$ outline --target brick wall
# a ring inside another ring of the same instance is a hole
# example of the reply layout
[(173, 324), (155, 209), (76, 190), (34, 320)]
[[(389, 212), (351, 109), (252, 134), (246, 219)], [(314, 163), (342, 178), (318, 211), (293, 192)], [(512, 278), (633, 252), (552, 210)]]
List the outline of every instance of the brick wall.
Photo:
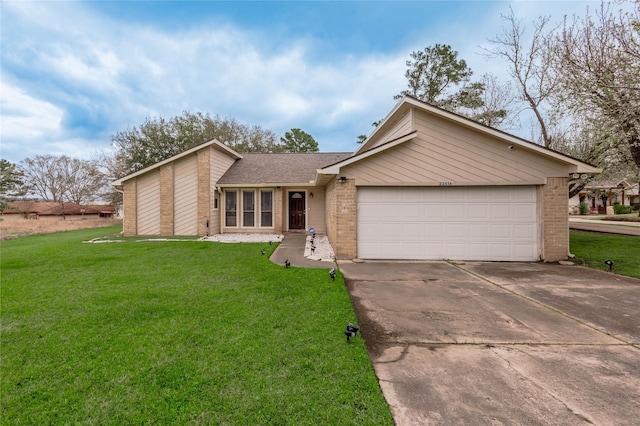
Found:
[(552, 262), (567, 259), (569, 251), (569, 228), (567, 207), (568, 203), (568, 178), (547, 178), (547, 184), (542, 187), (543, 205), (542, 219), (543, 225), (543, 260), (547, 262)]
[(136, 179), (131, 179), (131, 180), (124, 182), (123, 195), (123, 234), (126, 236), (131, 236), (136, 235), (137, 231), (137, 190)]
[(332, 210), (335, 223), (335, 244), (333, 247), (337, 258), (355, 258), (357, 255), (357, 237), (356, 233), (357, 211), (357, 190), (354, 179), (349, 179), (345, 182), (335, 182), (333, 190), (335, 193), (335, 201)]
[(160, 235), (174, 235), (174, 163), (172, 162), (161, 166), (160, 171)]
[(283, 222), (284, 216), (284, 209), (285, 209), (283, 197), (283, 188), (276, 188), (274, 191), (273, 207), (273, 211), (272, 215), (274, 222), (274, 232), (279, 234), (283, 233), (284, 226)]
[(197, 231), (198, 235), (206, 235), (208, 231), (207, 227), (207, 223), (211, 218), (210, 214), (211, 206), (211, 181), (210, 158), (210, 149), (204, 149), (196, 153), (197, 159), (197, 183), (198, 187), (197, 208)]

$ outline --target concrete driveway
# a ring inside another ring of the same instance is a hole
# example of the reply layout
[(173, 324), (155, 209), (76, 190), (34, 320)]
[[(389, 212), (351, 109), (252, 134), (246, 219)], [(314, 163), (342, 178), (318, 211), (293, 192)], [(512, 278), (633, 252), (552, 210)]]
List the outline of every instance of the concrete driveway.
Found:
[(640, 281), (580, 267), (530, 263), (464, 263), (340, 262), (339, 266), (346, 279), (377, 376), (398, 425), (452, 424), (475, 424), (637, 425), (640, 418)]

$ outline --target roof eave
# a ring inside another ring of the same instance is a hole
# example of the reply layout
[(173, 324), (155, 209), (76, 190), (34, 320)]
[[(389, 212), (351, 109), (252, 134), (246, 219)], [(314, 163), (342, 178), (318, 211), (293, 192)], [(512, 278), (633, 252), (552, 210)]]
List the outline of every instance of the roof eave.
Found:
[(190, 149), (147, 167), (124, 177), (113, 181), (109, 184), (114, 187), (121, 187), (124, 182), (133, 178), (139, 176), (159, 167), (186, 156), (211, 146), (220, 151), (230, 156), (235, 160), (243, 158), (241, 154), (240, 154), (216, 140), (212, 140), (199, 145), (198, 145)]

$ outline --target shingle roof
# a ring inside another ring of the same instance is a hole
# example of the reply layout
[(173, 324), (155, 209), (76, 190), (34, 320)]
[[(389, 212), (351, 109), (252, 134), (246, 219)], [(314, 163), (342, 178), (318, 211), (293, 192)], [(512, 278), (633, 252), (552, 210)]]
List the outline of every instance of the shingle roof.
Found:
[(307, 183), (314, 180), (318, 169), (343, 160), (351, 156), (350, 152), (335, 153), (250, 153), (242, 154), (243, 158), (236, 161), (217, 183), (226, 185), (269, 184), (280, 184)]

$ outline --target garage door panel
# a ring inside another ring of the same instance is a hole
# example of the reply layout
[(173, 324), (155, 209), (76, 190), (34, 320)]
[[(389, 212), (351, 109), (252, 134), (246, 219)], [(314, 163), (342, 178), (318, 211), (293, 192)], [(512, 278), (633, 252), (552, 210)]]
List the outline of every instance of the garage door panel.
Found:
[(490, 216), (490, 207), (486, 204), (478, 204), (468, 211), (468, 218), (474, 220), (472, 219), (479, 220), (477, 219), (483, 220), (487, 220)]
[(535, 187), (522, 187), (368, 188), (358, 188), (358, 223), (357, 236), (359, 257), (375, 259), (428, 259), (525, 261), (538, 260), (538, 231)]
[(492, 224), (491, 227), (491, 233), (490, 237), (492, 240), (509, 239), (513, 237), (512, 228), (511, 224)]
[(406, 236), (407, 240), (411, 240), (422, 241), (422, 236), (424, 233), (424, 228), (422, 223), (406, 223), (402, 225), (402, 229), (399, 236)]
[(471, 223), (468, 227), (468, 232), (471, 239), (481, 238), (483, 239), (491, 237), (491, 225), (488, 223)]
[(530, 204), (517, 204), (513, 206), (513, 213), (514, 219), (519, 220), (535, 220), (536, 210), (532, 208)]
[(447, 218), (452, 219), (464, 219), (466, 216), (465, 208), (466, 206), (462, 204), (449, 204), (444, 206), (444, 211)]
[(466, 227), (464, 223), (446, 223), (445, 226), (445, 231), (447, 238), (456, 239), (464, 238), (467, 234)]
[(536, 229), (534, 225), (528, 224), (514, 224), (514, 237), (519, 240), (525, 240), (534, 241), (536, 238)]

